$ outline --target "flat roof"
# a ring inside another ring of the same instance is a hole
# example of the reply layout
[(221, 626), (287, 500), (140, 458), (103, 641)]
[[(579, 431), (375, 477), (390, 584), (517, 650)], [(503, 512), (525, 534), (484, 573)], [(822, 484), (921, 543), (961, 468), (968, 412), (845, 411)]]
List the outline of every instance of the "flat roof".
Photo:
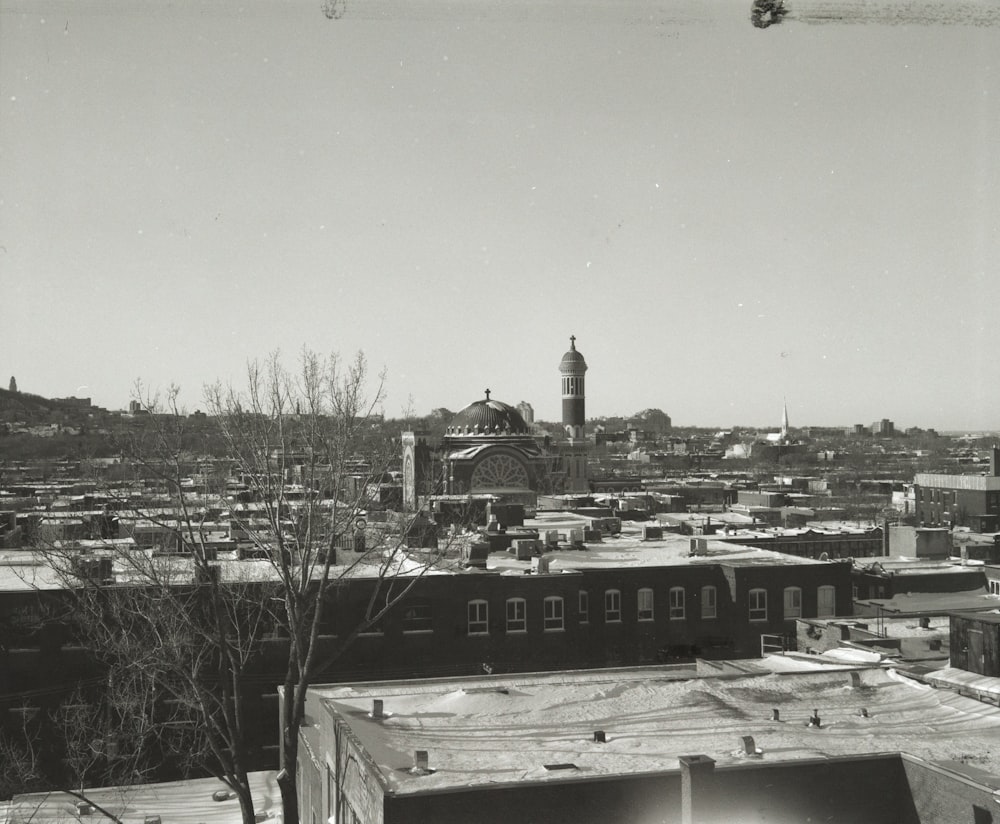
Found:
[[(931, 762), (959, 760), (975, 752), (979, 768), (1000, 777), (1000, 708), (909, 680), (886, 668), (857, 669), (860, 686), (852, 686), (850, 671), (813, 667), (811, 671), (734, 675), (731, 668), (723, 668), (723, 677), (700, 677), (692, 670), (685, 679), (676, 669), (655, 667), (426, 681), (408, 681), (316, 687), (313, 694), (345, 720), (372, 760), (385, 786), (397, 795), (530, 781), (604, 777), (676, 770), (680, 756), (696, 753), (708, 755), (721, 766), (747, 762), (740, 746), (742, 736), (753, 736), (762, 763), (886, 752), (907, 752)], [(410, 771), (415, 750), (427, 750), (431, 775), (412, 775)], [(375, 698), (383, 699), (386, 718), (374, 721), (369, 715)], [(814, 711), (821, 717), (821, 728), (807, 726)], [(605, 731), (606, 743), (594, 742), (596, 730)], [(545, 765), (568, 765), (573, 768), (550, 770)], [(772, 720), (772, 707), (780, 711), (780, 721)]]
[[(605, 535), (600, 542), (587, 542), (585, 550), (559, 549), (544, 552), (550, 560), (550, 570), (647, 567), (717, 564), (740, 565), (813, 565), (826, 562), (793, 556), (779, 552), (740, 545), (737, 540), (719, 540), (712, 536), (693, 536), (704, 543), (698, 554), (691, 555), (692, 536), (664, 533), (661, 539), (643, 540), (642, 526), (659, 526), (651, 522), (623, 522), (620, 535)], [(565, 533), (589, 525), (591, 519), (569, 513), (540, 513), (536, 518), (525, 520), (525, 528), (536, 529), (542, 534), (550, 529)], [(487, 559), (487, 568), (497, 570), (523, 570), (528, 562), (519, 562), (506, 553), (491, 553)]]
[[(242, 824), (239, 802), (233, 793), (228, 800), (215, 801), (212, 793), (229, 789), (220, 781), (213, 778), (180, 781), (86, 790), (87, 797), (118, 817), (125, 824), (145, 824), (146, 817), (159, 816), (162, 824)], [(9, 802), (0, 803), (0, 821), (61, 822), (87, 820), (77, 815), (78, 798), (58, 791), (17, 795)], [(256, 814), (278, 819), (282, 812), (280, 796), (275, 771), (250, 773), (249, 781)], [(96, 813), (88, 817), (96, 821), (107, 820)]]
[[(894, 613), (914, 615), (924, 613), (969, 612), (978, 612), (991, 610), (1000, 606), (1000, 597), (988, 594), (985, 587), (973, 590), (956, 592), (902, 593), (890, 599), (858, 599), (856, 605), (877, 609), (887, 613)], [(865, 620), (863, 616), (858, 615), (859, 620)]]

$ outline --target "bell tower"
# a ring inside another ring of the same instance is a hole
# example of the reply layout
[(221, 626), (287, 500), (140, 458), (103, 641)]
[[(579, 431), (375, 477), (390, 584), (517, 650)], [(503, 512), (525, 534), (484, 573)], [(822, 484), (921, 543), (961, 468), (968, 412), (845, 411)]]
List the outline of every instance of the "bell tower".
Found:
[(570, 350), (565, 353), (560, 363), (562, 387), (562, 423), (570, 443), (582, 442), (584, 438), (585, 412), (585, 374), (587, 370), (587, 364), (581, 353), (575, 349), (575, 336), (570, 337)]
[(561, 376), (562, 398), (562, 423), (568, 440), (560, 448), (563, 479), (563, 487), (566, 492), (585, 492), (589, 491), (588, 450), (584, 435), (585, 417), (585, 374), (588, 367), (583, 356), (575, 347), (575, 336), (570, 337), (570, 349), (564, 355), (559, 366)]

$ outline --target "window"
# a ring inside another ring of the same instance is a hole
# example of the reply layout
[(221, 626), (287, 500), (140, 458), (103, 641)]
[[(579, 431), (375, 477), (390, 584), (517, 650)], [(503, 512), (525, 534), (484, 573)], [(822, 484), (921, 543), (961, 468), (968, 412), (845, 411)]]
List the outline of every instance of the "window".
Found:
[(802, 590), (798, 587), (788, 587), (784, 589), (783, 597), (784, 611), (784, 619), (787, 620), (798, 618), (802, 616)]
[(607, 590), (605, 593), (605, 623), (621, 622), (621, 594), (619, 590)]
[(549, 596), (544, 599), (544, 631), (562, 631), (564, 628), (564, 605), (563, 598), (556, 596)]
[(818, 587), (817, 617), (833, 617), (836, 613), (836, 589), (832, 584)]
[(513, 598), (506, 601), (506, 632), (511, 633), (526, 632), (526, 603), (524, 599), (520, 598)]
[(579, 612), (579, 621), (586, 624), (589, 620), (589, 595), (587, 591), (580, 591), (579, 594), (578, 608)]
[(716, 587), (709, 585), (701, 588), (701, 619), (714, 619), (717, 617), (716, 594)]
[(433, 632), (431, 603), (419, 602), (404, 605), (402, 613), (402, 629), (404, 633)]
[(639, 621), (652, 621), (654, 618), (654, 596), (653, 589), (649, 588), (640, 588), (637, 594), (637, 616)]
[(488, 634), (488, 602), (484, 600), (474, 600), (468, 602), (468, 635)]
[(749, 592), (749, 621), (767, 621), (767, 593), (765, 589), (751, 589)]
[(669, 590), (669, 618), (672, 620), (682, 620), (686, 617), (685, 606), (685, 591), (683, 587), (674, 587)]
[(989, 594), (994, 595), (1000, 596), (1000, 580), (991, 579), (989, 582)]

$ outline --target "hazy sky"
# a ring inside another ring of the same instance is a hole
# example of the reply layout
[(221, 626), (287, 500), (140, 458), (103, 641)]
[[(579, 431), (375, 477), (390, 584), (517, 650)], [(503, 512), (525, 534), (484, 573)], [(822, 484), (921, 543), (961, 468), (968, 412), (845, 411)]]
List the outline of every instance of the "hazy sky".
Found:
[(792, 425), (867, 423), (886, 416), (901, 426), (1000, 430), (1000, 1), (938, 4), (786, 0), (792, 12), (781, 25), (758, 31), (749, 24), (749, 0), (530, 0), (348, 0), (342, 19), (325, 19), (319, 1), (276, 3), (0, 0), (0, 377), (44, 396), (86, 395), (110, 409), (126, 406), (135, 378), (157, 387), (177, 382), (190, 409), (200, 406), (205, 382), (239, 380), (247, 360), (280, 349), (293, 362), (299, 349), (365, 351), (373, 367), (388, 369), (387, 415), (465, 406), (489, 387), (500, 400), (532, 402), (539, 418), (559, 419), (559, 361), (573, 333), (588, 362), (587, 416), (625, 414), (660, 406), (680, 425), (778, 424), (786, 396)]

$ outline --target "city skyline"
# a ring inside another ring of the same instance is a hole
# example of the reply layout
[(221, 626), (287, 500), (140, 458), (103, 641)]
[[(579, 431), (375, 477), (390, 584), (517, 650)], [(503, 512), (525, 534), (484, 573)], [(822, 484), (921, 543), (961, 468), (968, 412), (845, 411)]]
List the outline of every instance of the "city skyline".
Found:
[(243, 7), (234, 2), (145, 7), (116, 0), (42, 3), (0, 3), (0, 276), (4, 297), (0, 366), (24, 391), (50, 397), (83, 396), (107, 408), (126, 408), (135, 379), (155, 389), (178, 383), (188, 409), (201, 408), (201, 386), (219, 379), (239, 385), (246, 361), (280, 349), (291, 366), (299, 349), (366, 353), (373, 373), (387, 369), (386, 416), (463, 408), (490, 387), (499, 401), (532, 403), (538, 419), (559, 420), (559, 360), (573, 334), (588, 363), (587, 418), (664, 409), (678, 426), (779, 425), (787, 401), (791, 426), (869, 424), (875, 419), (946, 431), (1000, 430), (1000, 340), (994, 319), (1000, 299), (999, 9), (987, 3), (933, 4), (794, 2), (784, 23), (760, 31), (749, 24), (749, 4), (712, 0), (694, 7), (676, 2), (503, 4), (443, 0), (348, 2), (340, 19), (327, 20), (315, 2)]

